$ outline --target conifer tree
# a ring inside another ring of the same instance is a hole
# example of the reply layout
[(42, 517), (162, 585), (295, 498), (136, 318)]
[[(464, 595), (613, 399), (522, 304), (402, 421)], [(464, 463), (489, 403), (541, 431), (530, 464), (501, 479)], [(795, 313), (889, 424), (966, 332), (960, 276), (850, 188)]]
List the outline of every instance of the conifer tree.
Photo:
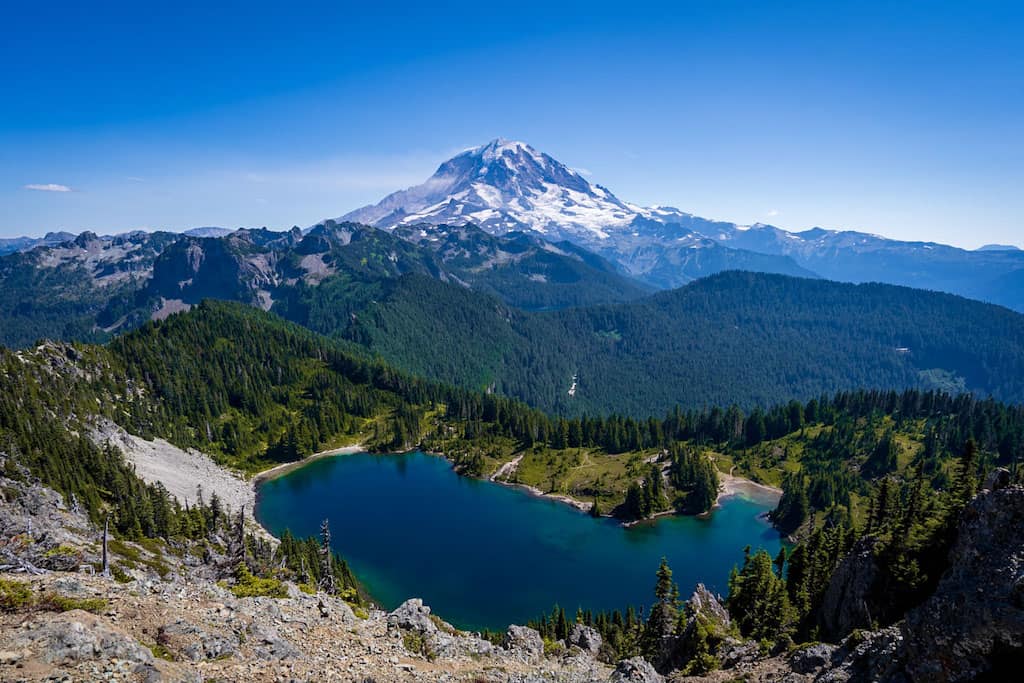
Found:
[(331, 541), (331, 534), (328, 519), (323, 519), (321, 526), (320, 569), (320, 580), (319, 589), (328, 594), (333, 594), (337, 593), (332, 562)]

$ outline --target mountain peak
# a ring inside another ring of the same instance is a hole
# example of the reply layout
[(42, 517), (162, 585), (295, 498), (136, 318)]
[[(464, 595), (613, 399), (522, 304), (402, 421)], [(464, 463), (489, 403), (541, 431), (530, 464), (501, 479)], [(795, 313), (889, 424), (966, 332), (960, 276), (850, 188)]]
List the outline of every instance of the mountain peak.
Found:
[(490, 232), (500, 234), (514, 230), (529, 229), (547, 236), (562, 239), (576, 237), (605, 238), (607, 229), (627, 226), (637, 213), (636, 209), (625, 204), (604, 188), (591, 184), (576, 171), (524, 142), (499, 137), (483, 145), (469, 149), (444, 162), (425, 183), (387, 196), (380, 203), (351, 212), (340, 219), (368, 223), (377, 227), (390, 228), (404, 224), (427, 223), (476, 224)]

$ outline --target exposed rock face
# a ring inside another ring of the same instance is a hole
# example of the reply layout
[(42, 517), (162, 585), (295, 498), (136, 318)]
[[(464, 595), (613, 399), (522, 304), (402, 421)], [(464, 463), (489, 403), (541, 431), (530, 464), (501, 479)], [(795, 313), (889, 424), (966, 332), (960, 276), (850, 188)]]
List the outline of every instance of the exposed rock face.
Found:
[(210, 634), (184, 619), (180, 619), (160, 627), (157, 637), (157, 642), (164, 647), (176, 651), (181, 651), (190, 661), (210, 660), (234, 655), (237, 651), (237, 638), (229, 639), (219, 635)]
[(873, 610), (869, 601), (870, 592), (878, 574), (874, 553), (876, 541), (873, 537), (863, 537), (856, 543), (847, 557), (842, 561), (833, 574), (825, 593), (819, 617), (823, 637), (827, 639), (835, 639), (849, 633), (854, 629), (871, 628)]
[[(0, 498), (0, 538), (9, 541), (0, 545), (0, 567), (9, 567), (32, 573), (42, 570), (76, 571), (80, 565), (98, 560), (88, 543), (97, 540), (97, 533), (82, 510), (75, 509), (73, 500), (70, 509), (58, 493), (35, 482), (24, 469), (18, 468), (20, 472), (20, 479), (13, 479), (0, 475), (0, 485), (4, 493)], [(0, 452), (0, 467), (5, 464), (6, 456)]]
[(574, 624), (571, 629), (566, 643), (571, 646), (575, 646), (585, 651), (596, 655), (600, 650), (603, 643), (603, 640), (599, 632), (594, 628), (581, 624)]
[(664, 679), (649, 662), (640, 657), (636, 657), (620, 661), (609, 679), (611, 683), (663, 683)]
[(526, 661), (536, 661), (543, 657), (544, 651), (544, 644), (540, 633), (531, 628), (515, 625), (511, 625), (506, 632), (503, 644), (504, 648), (508, 650), (514, 655)]
[(424, 633), (433, 633), (439, 628), (430, 617), (430, 607), (423, 604), (422, 599), (414, 598), (406, 601), (388, 615), (387, 621), (389, 629), (399, 628)]
[(726, 607), (701, 583), (696, 586), (694, 593), (687, 601), (686, 605), (687, 615), (692, 618), (699, 616), (719, 626), (724, 630), (728, 629), (732, 623)]
[(814, 680), (819, 683), (862, 683), (874, 682), (903, 683), (907, 680), (902, 671), (901, 656), (904, 640), (900, 627), (898, 625), (860, 636), (852, 635), (843, 642), (840, 650), (833, 654), (834, 668), (827, 669)]
[(821, 643), (798, 649), (790, 655), (789, 662), (793, 671), (802, 674), (812, 674), (831, 664), (834, 654), (838, 648), (833, 645)]
[(1024, 487), (1011, 487), (983, 491), (967, 506), (962, 517), (958, 537), (950, 556), (952, 564), (940, 581), (933, 596), (907, 615), (905, 627), (907, 672), (916, 681), (968, 681), (986, 672), (1001, 672), (1013, 662), (1024, 663)]
[(254, 623), (249, 627), (249, 634), (257, 641), (256, 653), (260, 658), (269, 660), (274, 659), (286, 659), (300, 656), (301, 654), (290, 642), (280, 636), (276, 628), (270, 625)]
[(731, 637), (725, 639), (719, 648), (717, 655), (724, 670), (749, 665), (757, 661), (760, 656), (760, 649), (758, 643), (751, 641), (744, 641)]
[(92, 660), (108, 660), (116, 658), (141, 666), (152, 664), (154, 660), (150, 651), (125, 633), (105, 625), (96, 616), (80, 610), (74, 610), (60, 615), (44, 623), (30, 626), (13, 641), (16, 646), (26, 647), (35, 652), (42, 661), (53, 664), (75, 663)]

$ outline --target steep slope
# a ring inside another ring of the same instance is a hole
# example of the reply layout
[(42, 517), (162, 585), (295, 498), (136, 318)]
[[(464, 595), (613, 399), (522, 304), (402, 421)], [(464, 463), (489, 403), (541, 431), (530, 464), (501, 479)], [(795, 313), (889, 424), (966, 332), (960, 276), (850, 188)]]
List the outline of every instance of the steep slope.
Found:
[(403, 239), (433, 251), (448, 270), (474, 290), (492, 294), (508, 304), (526, 310), (558, 309), (573, 306), (620, 302), (640, 298), (654, 290), (623, 275), (606, 260), (567, 241), (553, 243), (545, 241), (528, 232), (510, 232), (501, 237), (494, 236), (471, 224), (457, 226), (417, 224), (397, 227), (392, 233)]
[(37, 246), (29, 251), (13, 253), (0, 257), (0, 343), (15, 346), (25, 346), (41, 338), (100, 340), (119, 327), (121, 314), (110, 304), (133, 296), (146, 282), (152, 273), (154, 262), (163, 249), (179, 236), (168, 233), (152, 233), (136, 232), (114, 237), (100, 237), (88, 231), (73, 239), (53, 245)]

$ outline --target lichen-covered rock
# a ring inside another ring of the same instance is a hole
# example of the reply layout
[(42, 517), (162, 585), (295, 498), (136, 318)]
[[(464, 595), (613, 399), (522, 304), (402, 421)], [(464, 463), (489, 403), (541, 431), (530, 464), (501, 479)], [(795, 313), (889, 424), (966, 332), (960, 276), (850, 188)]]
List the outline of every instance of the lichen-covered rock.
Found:
[(717, 654), (723, 668), (728, 669), (750, 664), (756, 661), (760, 656), (760, 648), (757, 642), (740, 640), (736, 638), (726, 637), (720, 645)]
[(441, 629), (427, 636), (427, 645), (430, 652), (438, 659), (454, 659), (460, 657), (478, 658), (490, 655), (496, 651), (494, 645), (488, 641), (475, 636), (458, 633), (447, 633)]
[(153, 663), (152, 653), (129, 635), (106, 625), (94, 615), (80, 610), (73, 610), (57, 616), (37, 626), (30, 626), (16, 638), (15, 645), (28, 648), (37, 654), (42, 661), (54, 664), (77, 663), (82, 661), (120, 659), (139, 665), (148, 665)]
[(418, 598), (412, 598), (404, 602), (387, 616), (388, 629), (402, 629), (414, 631), (421, 633), (432, 633), (438, 630), (438, 627), (431, 618), (430, 614), (431, 610), (429, 606), (424, 605), (422, 600)]
[(255, 623), (249, 627), (250, 636), (258, 643), (255, 648), (257, 656), (266, 660), (292, 658), (301, 656), (300, 652), (288, 641), (281, 636), (273, 626)]
[(1004, 668), (1024, 661), (1024, 511), (1024, 486), (982, 491), (964, 510), (956, 541), (950, 555), (950, 566), (941, 579), (933, 595), (919, 607), (910, 611), (905, 619), (906, 666), (911, 678), (918, 681), (969, 681), (987, 672), (1002, 674)]
[(834, 668), (827, 669), (815, 679), (816, 683), (905, 683), (907, 680), (902, 671), (903, 634), (899, 625), (872, 632), (857, 632), (844, 640), (839, 649), (833, 653)]
[(597, 654), (601, 648), (603, 640), (599, 632), (594, 628), (581, 624), (574, 624), (570, 630), (567, 641), (568, 645), (578, 647), (583, 650), (592, 654)]
[(731, 624), (730, 616), (724, 605), (700, 582), (691, 597), (686, 601), (685, 608), (689, 617), (700, 616), (713, 623), (723, 631), (728, 630)]
[(505, 635), (503, 647), (513, 655), (525, 661), (535, 661), (541, 659), (544, 654), (544, 642), (539, 632), (531, 628), (515, 625), (510, 625)]
[(634, 657), (619, 662), (610, 677), (610, 683), (663, 683), (664, 679), (649, 662), (640, 657)]
[(878, 574), (878, 568), (875, 556), (876, 539), (872, 537), (863, 537), (857, 541), (851, 551), (835, 570), (826, 589), (819, 614), (819, 619), (823, 637), (827, 639), (839, 639), (855, 629), (866, 629), (871, 627), (875, 610), (871, 604), (871, 590)]
[(837, 646), (823, 643), (819, 643), (801, 648), (793, 652), (789, 657), (789, 662), (793, 671), (802, 674), (814, 674), (824, 667), (831, 665)]

